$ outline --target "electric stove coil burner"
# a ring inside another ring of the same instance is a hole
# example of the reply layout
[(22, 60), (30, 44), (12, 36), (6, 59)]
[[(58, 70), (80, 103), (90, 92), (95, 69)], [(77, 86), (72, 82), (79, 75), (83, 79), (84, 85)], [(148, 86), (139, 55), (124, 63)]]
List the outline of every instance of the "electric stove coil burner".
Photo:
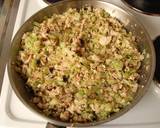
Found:
[(156, 81), (156, 85), (157, 83), (160, 88), (160, 36), (158, 36), (154, 41), (153, 43), (155, 48), (156, 56), (156, 68), (154, 76), (154, 80)]
[(62, 0), (43, 0), (45, 3), (50, 4), (60, 1)]
[(160, 15), (160, 0), (122, 0), (126, 5), (133, 9), (142, 13), (144, 13), (150, 15)]

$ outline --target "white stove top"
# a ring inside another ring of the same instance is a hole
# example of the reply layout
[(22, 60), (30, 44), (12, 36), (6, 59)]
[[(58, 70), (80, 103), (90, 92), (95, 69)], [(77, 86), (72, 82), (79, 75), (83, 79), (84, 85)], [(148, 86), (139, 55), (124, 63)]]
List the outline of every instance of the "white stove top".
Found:
[[(47, 122), (39, 116), (33, 113), (24, 106), (16, 96), (12, 90), (10, 84), (8, 77), (7, 68), (4, 77), (2, 89), (2, 93), (0, 99), (0, 128), (45, 128)], [(153, 81), (151, 87), (147, 93), (137, 105), (131, 110), (124, 115), (119, 118), (108, 123), (97, 126), (95, 127), (103, 128), (101, 127), (118, 128), (160, 128), (160, 94), (157, 93)], [(15, 26), (14, 30), (14, 34), (23, 23), (33, 14), (42, 8), (46, 6), (48, 6), (41, 0), (21, 0), (19, 9)], [(136, 16), (144, 25), (152, 38), (153, 40), (159, 33), (160, 35), (160, 17), (150, 16), (145, 15), (129, 10)], [(105, 0), (117, 5), (128, 9), (120, 0)]]

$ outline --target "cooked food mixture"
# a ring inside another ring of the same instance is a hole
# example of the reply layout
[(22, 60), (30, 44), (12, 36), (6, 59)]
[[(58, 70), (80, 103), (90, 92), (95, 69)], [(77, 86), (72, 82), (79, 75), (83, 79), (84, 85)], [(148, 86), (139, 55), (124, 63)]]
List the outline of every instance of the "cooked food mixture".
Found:
[(137, 50), (135, 38), (132, 33), (127, 31), (122, 23), (115, 18), (110, 16), (105, 10), (91, 7), (85, 7), (79, 10), (71, 9), (62, 14), (53, 14), (50, 18), (46, 18), (42, 23), (34, 23), (33, 30), (24, 34), (22, 38), (21, 49), (19, 52), (17, 64), (17, 71), (19, 71), (27, 82), (27, 86), (31, 87), (34, 93), (34, 96), (32, 100), (37, 106), (42, 111), (47, 115), (60, 120), (68, 122), (89, 122), (103, 120), (109, 117), (114, 113), (118, 112), (126, 106), (131, 103), (137, 90), (139, 76), (138, 72), (144, 56)]

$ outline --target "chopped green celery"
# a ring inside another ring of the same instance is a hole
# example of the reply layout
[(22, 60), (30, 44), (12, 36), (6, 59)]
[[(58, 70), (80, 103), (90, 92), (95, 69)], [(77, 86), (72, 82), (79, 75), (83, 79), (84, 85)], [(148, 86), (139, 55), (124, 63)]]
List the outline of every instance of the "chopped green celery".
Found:
[(93, 85), (92, 88), (92, 90), (90, 90), (94, 93), (99, 94), (101, 93), (100, 90), (100, 86), (98, 85)]
[(137, 71), (134, 69), (130, 69), (129, 71), (125, 71), (123, 74), (124, 79), (125, 78), (128, 78)]
[(65, 82), (61, 81), (56, 81), (57, 85), (61, 86), (65, 86), (67, 84)]
[(33, 82), (33, 86), (37, 87), (38, 85), (43, 83), (41, 79), (37, 79), (37, 80)]
[(92, 121), (94, 117), (93, 113), (88, 112), (84, 111), (82, 113), (82, 117), (88, 119)]
[(33, 70), (36, 68), (37, 61), (35, 60), (37, 59), (32, 59), (29, 64), (29, 68)]
[(126, 106), (127, 104), (126, 99), (122, 98), (119, 94), (116, 94), (114, 97), (117, 103), (122, 104), (120, 105)]
[(76, 94), (77, 99), (78, 98), (82, 98), (85, 94), (84, 90), (79, 90)]
[(91, 18), (92, 22), (94, 22), (98, 19), (97, 18), (96, 16), (92, 16)]
[(128, 102), (132, 101), (133, 99), (133, 93), (132, 95), (128, 95), (126, 98)]
[(54, 106), (59, 104), (59, 100), (55, 97), (53, 98), (52, 99), (49, 103), (49, 105)]
[(111, 63), (111, 67), (117, 70), (122, 70), (123, 66), (123, 62), (120, 60), (113, 60)]
[(79, 13), (75, 13), (74, 18), (74, 20), (79, 21), (81, 17)]
[(116, 81), (113, 79), (109, 79), (108, 78), (107, 83), (111, 85), (115, 83)]
[(107, 83), (111, 85), (116, 83), (117, 81), (110, 75), (108, 74), (106, 75), (107, 79)]
[(33, 82), (32, 79), (29, 78), (27, 81), (27, 84), (32, 84), (33, 91), (35, 89), (36, 89), (39, 84), (42, 84), (42, 80), (40, 79), (35, 79)]
[(61, 47), (59, 48), (63, 48), (61, 49), (65, 48), (65, 43), (63, 42), (61, 42), (59, 46)]
[(133, 55), (129, 53), (128, 53), (124, 56), (128, 59), (132, 59)]
[(33, 52), (34, 53), (38, 52), (40, 48), (40, 44), (38, 40), (37, 35), (34, 33), (32, 33), (28, 35), (25, 40), (25, 48), (28, 49), (28, 50)]
[(40, 27), (40, 23), (36, 22), (33, 22), (33, 25), (37, 27)]
[(122, 98), (121, 98), (119, 94), (115, 94), (114, 97), (117, 103), (121, 103)]
[(28, 76), (32, 75), (32, 69), (31, 68), (27, 68), (26, 76), (28, 77)]
[(107, 18), (109, 15), (109, 13), (108, 13), (103, 9), (100, 10), (100, 15), (105, 18)]
[(104, 111), (99, 111), (101, 112), (97, 114), (100, 120), (102, 120), (106, 119), (109, 114), (108, 112)]
[(55, 84), (56, 84), (60, 86), (65, 86), (67, 83), (63, 81), (63, 78), (59, 76), (60, 77), (55, 77), (55, 82), (54, 80)]
[(50, 72), (48, 67), (43, 67), (42, 71), (43, 71), (44, 74), (49, 74), (49, 72)]
[(112, 110), (112, 105), (109, 103), (102, 103), (100, 107), (101, 110), (107, 112), (111, 112)]

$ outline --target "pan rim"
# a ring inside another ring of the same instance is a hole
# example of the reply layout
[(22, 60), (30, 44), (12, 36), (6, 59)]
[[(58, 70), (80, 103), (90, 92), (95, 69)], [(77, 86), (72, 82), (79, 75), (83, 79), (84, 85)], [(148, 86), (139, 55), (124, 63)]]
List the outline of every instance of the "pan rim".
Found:
[[(113, 4), (105, 1), (106, 0), (93, 0), (92, 1), (99, 2), (106, 4), (109, 4), (111, 6), (115, 6), (113, 7), (122, 11), (131, 17), (132, 17), (136, 19), (135, 21), (139, 24), (137, 25), (141, 25), (142, 28), (145, 32), (149, 44), (151, 49), (153, 49), (154, 50), (151, 50), (152, 59), (151, 66), (151, 71), (150, 76), (147, 82), (146, 86), (141, 95), (136, 99), (134, 99), (132, 103), (124, 108), (123, 111), (118, 112), (118, 115), (116, 114), (109, 118), (108, 118), (105, 120), (95, 122), (83, 123), (69, 123), (53, 119), (52, 117), (52, 119), (44, 115), (36, 110), (32, 107), (22, 98), (17, 89), (13, 79), (12, 78), (11, 72), (12, 65), (11, 58), (11, 54), (10, 52), (9, 59), (7, 66), (10, 82), (13, 89), (17, 96), (26, 107), (33, 112), (39, 115), (45, 119), (49, 122), (50, 122), (57, 125), (66, 126), (72, 126), (85, 127), (90, 126), (97, 125), (108, 122), (114, 119), (116, 119), (121, 116), (125, 114), (126, 113), (136, 105), (144, 95), (148, 89), (148, 88), (150, 85), (153, 78), (154, 73), (155, 69), (155, 61), (156, 63), (155, 57), (155, 53), (154, 48), (152, 42), (148, 33), (144, 27), (139, 21), (135, 16), (133, 16), (130, 12), (126, 11), (127, 10), (123, 8)], [(48, 6), (42, 9), (33, 15), (26, 21), (24, 23), (17, 32), (12, 41), (11, 48), (12, 50), (15, 40), (16, 40), (15, 37), (19, 34), (21, 30), (25, 25), (28, 22), (30, 22), (30, 19), (35, 18), (37, 14), (42, 12), (48, 8), (51, 7), (58, 6), (56, 5), (66, 2), (70, 2), (75, 0), (65, 0), (63, 1), (57, 2), (54, 4)], [(90, 1), (91, 1), (92, 0), (87, 0), (86, 1)], [(85, 1), (83, 0), (80, 1)]]

